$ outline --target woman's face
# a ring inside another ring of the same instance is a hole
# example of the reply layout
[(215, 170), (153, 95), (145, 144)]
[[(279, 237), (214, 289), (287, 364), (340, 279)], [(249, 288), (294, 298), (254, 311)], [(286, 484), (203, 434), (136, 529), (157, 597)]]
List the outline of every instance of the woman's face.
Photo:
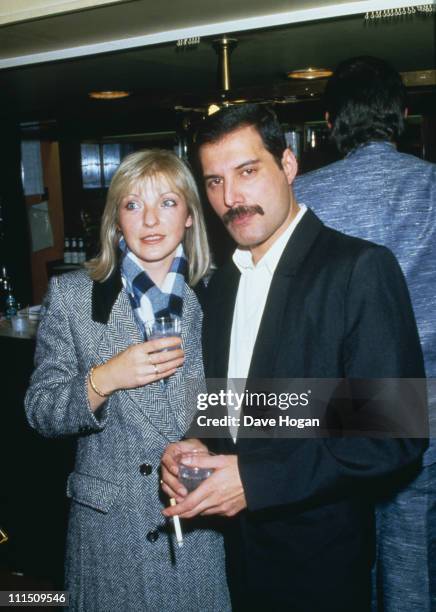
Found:
[(130, 186), (129, 191), (121, 200), (119, 208), (119, 217), (118, 224), (128, 247), (137, 256), (146, 272), (167, 272), (172, 262), (177, 247), (183, 240), (186, 228), (192, 226), (192, 218), (189, 213), (186, 201), (182, 193), (174, 189), (163, 176), (157, 175), (134, 184)]

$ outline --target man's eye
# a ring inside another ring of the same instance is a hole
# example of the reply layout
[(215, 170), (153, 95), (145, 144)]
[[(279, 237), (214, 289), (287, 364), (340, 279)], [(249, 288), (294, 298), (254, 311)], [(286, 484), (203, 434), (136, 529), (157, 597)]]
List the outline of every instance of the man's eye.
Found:
[(215, 178), (209, 179), (206, 186), (211, 188), (220, 185), (222, 181), (221, 182), (221, 178), (217, 177)]
[(245, 168), (242, 173), (244, 176), (248, 176), (254, 174), (255, 172), (255, 168)]
[(176, 206), (177, 202), (173, 199), (166, 199), (162, 202), (162, 206), (165, 208), (168, 208)]

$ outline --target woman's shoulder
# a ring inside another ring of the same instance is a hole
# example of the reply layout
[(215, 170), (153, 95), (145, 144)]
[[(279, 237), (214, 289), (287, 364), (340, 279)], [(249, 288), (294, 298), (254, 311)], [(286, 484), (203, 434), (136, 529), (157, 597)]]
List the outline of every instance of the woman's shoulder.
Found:
[(190, 285), (185, 284), (184, 299), (184, 316), (196, 315), (201, 314), (203, 307), (204, 299), (206, 288), (202, 280), (193, 287), (188, 286)]
[(63, 285), (92, 284), (92, 280), (89, 275), (88, 271), (84, 268), (76, 270), (55, 276), (50, 279), (55, 280)]
[(52, 277), (49, 283), (49, 292), (59, 292), (69, 298), (79, 299), (91, 292), (93, 282), (85, 268), (80, 270), (77, 270), (60, 275)]

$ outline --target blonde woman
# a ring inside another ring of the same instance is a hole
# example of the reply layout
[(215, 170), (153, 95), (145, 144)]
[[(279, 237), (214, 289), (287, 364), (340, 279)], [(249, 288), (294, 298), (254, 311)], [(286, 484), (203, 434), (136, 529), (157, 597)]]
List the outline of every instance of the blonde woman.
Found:
[[(222, 612), (230, 608), (224, 570), (224, 555), (220, 534), (203, 518), (185, 534), (183, 548), (177, 547), (172, 525), (162, 517), (161, 510), (169, 501), (160, 499), (158, 467), (165, 446), (183, 436), (192, 417), (193, 404), (187, 400), (187, 386), (203, 388), (200, 333), (201, 310), (193, 289), (209, 267), (209, 253), (203, 217), (195, 182), (186, 165), (169, 151), (151, 150), (130, 154), (121, 164), (110, 185), (102, 221), (100, 255), (86, 265), (88, 269), (52, 279), (45, 302), (37, 339), (36, 366), (26, 398), (27, 417), (31, 425), (45, 436), (76, 435), (78, 443), (75, 469), (68, 479), (67, 494), (71, 499), (66, 562), (66, 588), (70, 593), (70, 609), (91, 612), (123, 611)], [(181, 318), (181, 339), (176, 337), (146, 340), (144, 322), (164, 314)]]

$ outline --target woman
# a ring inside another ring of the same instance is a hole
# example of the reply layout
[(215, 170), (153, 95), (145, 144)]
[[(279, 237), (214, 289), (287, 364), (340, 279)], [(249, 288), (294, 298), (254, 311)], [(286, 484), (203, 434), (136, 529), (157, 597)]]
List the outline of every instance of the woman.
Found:
[[(173, 526), (162, 517), (161, 510), (168, 500), (160, 500), (158, 465), (167, 443), (182, 438), (196, 409), (192, 397), (204, 384), (200, 341), (201, 311), (193, 287), (207, 270), (209, 263), (207, 237), (195, 183), (187, 167), (172, 153), (160, 150), (140, 151), (125, 158), (111, 181), (102, 221), (100, 255), (88, 263), (88, 270), (52, 278), (38, 333), (35, 371), (25, 400), (29, 423), (45, 436), (78, 435), (75, 471), (68, 477), (67, 494), (72, 499), (67, 541), (66, 588), (70, 593), (70, 609), (92, 611), (221, 611), (229, 609), (221, 537), (206, 521), (185, 533), (183, 549), (176, 547)], [(178, 337), (144, 341), (144, 323), (157, 316), (170, 315), (181, 317), (182, 348)]]

